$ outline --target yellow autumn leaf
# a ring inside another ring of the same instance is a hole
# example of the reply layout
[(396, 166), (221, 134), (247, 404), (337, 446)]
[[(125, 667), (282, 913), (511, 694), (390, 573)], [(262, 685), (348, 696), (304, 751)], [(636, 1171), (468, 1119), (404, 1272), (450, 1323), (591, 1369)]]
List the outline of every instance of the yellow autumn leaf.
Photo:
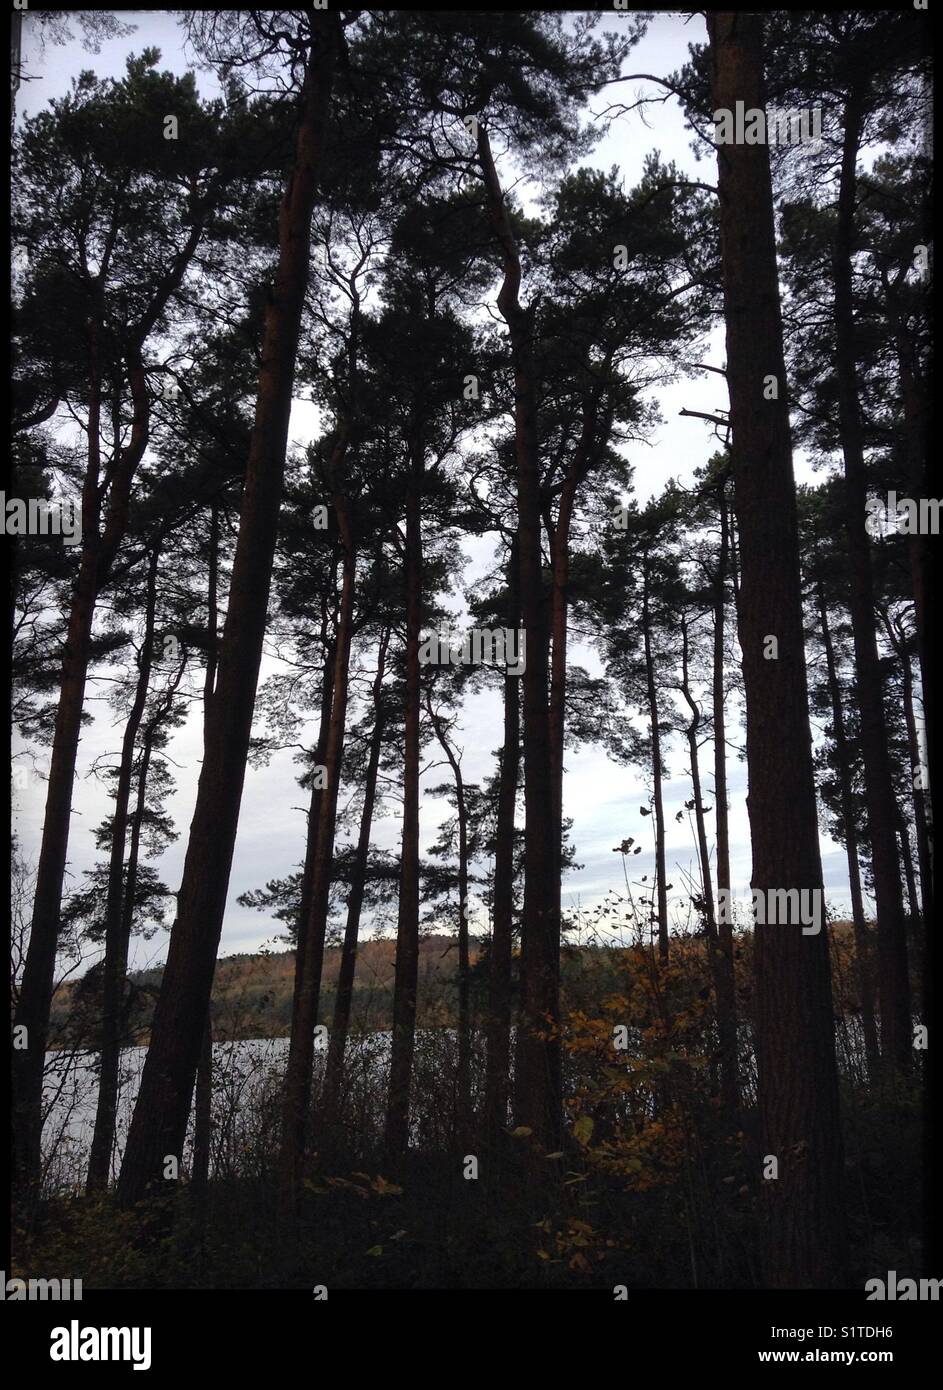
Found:
[(590, 1116), (583, 1114), (576, 1121), (573, 1128), (574, 1136), (580, 1144), (585, 1146), (589, 1141), (592, 1135), (594, 1127), (594, 1121)]

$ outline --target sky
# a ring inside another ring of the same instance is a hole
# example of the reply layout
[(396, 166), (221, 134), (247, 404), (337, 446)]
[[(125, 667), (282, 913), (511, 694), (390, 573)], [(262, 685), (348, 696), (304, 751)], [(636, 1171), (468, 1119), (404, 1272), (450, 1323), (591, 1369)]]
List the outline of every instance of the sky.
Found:
[[(580, 869), (563, 880), (563, 910), (591, 911), (611, 890), (624, 891), (621, 861), (612, 848), (630, 834), (647, 847), (632, 862), (632, 884), (654, 877), (650, 822), (642, 819), (638, 808), (649, 804), (649, 790), (641, 770), (615, 765), (600, 748), (585, 745), (565, 759), (564, 815), (573, 819), (572, 836)], [(250, 952), (281, 934), (281, 925), (235, 901), (240, 894), (295, 871), (304, 852), (306, 794), (298, 786), (291, 751), (278, 752), (265, 768), (248, 768), (220, 953)], [(127, 56), (151, 45), (161, 50), (160, 67), (181, 74), (194, 66), (193, 55), (184, 51), (176, 18), (167, 12), (122, 11), (118, 17), (137, 28), (132, 35), (103, 42), (98, 56), (83, 50), (76, 25), (73, 43), (40, 47), (34, 14), (25, 13), (22, 48), (25, 79), (16, 95), (17, 122), (69, 91), (72, 78), (88, 67), (101, 77), (122, 76)], [(715, 412), (728, 405), (722, 377), (704, 372), (655, 391), (662, 421), (646, 442), (626, 445), (640, 505), (659, 492), (670, 477), (687, 484), (718, 446), (709, 423), (680, 417), (681, 409)], [(605, 169), (618, 165), (628, 188), (640, 179), (645, 156), (655, 148), (693, 179), (713, 183), (715, 171), (707, 159), (696, 163), (678, 102), (673, 97), (615, 121), (585, 163)], [(89, 707), (96, 717), (81, 739), (69, 855), (70, 887), (97, 861), (92, 831), (110, 811), (105, 786), (90, 770), (104, 756), (115, 762), (122, 730), (106, 703), (107, 682), (89, 681)], [(178, 789), (167, 804), (180, 838), (153, 864), (174, 892), (179, 885), (202, 750), (201, 717), (197, 708), (167, 748)], [(694, 841), (688, 815), (674, 819), (691, 795), (686, 749), (673, 739), (666, 758), (671, 775), (664, 784), (668, 876), (675, 886), (669, 898), (681, 906), (683, 872), (697, 880)], [(687, 44), (706, 40), (703, 18), (660, 13), (630, 57), (624, 71), (667, 75), (687, 61)], [(465, 782), (480, 781), (494, 772), (493, 752), (501, 742), (502, 711), (496, 691), (470, 697), (456, 732)], [(751, 861), (746, 803), (746, 766), (731, 750), (728, 754), (732, 883), (735, 896), (748, 893)], [(41, 833), (46, 781), (34, 776), (14, 797), (14, 827), (28, 861), (36, 863)], [(827, 897), (837, 913), (849, 910), (845, 850), (823, 835), (821, 844)], [(421, 850), (426, 851), (450, 810), (444, 801), (426, 796), (421, 805)], [(304, 402), (295, 402), (290, 427), (291, 443), (301, 450), (317, 433), (316, 411)], [(374, 824), (373, 843), (395, 853), (402, 824), (391, 802), (389, 815)], [(133, 966), (157, 964), (166, 954), (167, 933), (162, 931), (151, 940), (134, 942)], [(465, 581), (472, 580), (490, 568), (491, 548), (482, 541), (466, 544)], [(698, 360), (724, 365), (723, 331), (718, 326), (706, 341)], [(600, 668), (595, 654), (573, 642), (569, 659), (596, 674)], [(702, 753), (707, 806), (714, 806), (710, 745)], [(199, 94), (207, 99), (218, 91), (212, 73), (196, 71)], [(617, 88), (620, 101), (653, 86), (634, 81)], [(806, 461), (797, 454), (795, 465), (799, 482), (813, 479)], [(424, 775), (424, 787), (442, 783), (441, 765)], [(486, 929), (485, 917), (472, 906), (472, 931)], [(739, 738), (732, 703), (728, 713), (728, 736)], [(263, 661), (263, 679), (278, 667), (269, 655)], [(622, 16), (615, 12), (602, 25), (618, 30)], [(315, 736), (310, 723), (302, 738), (311, 745)], [(709, 815), (708, 836), (713, 841), (713, 815)], [(593, 104), (598, 113), (606, 102), (598, 97)]]

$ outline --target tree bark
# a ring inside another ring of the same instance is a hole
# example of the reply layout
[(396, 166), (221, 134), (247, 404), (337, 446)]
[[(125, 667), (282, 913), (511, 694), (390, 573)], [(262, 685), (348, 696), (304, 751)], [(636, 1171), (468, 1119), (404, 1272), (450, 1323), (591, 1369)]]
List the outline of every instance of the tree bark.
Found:
[[(768, 150), (765, 145), (731, 144), (718, 147), (718, 187), (733, 468), (740, 554), (739, 631), (747, 709), (748, 807), (752, 834), (754, 891), (793, 888), (823, 894), (806, 679), (798, 537)], [(837, 1287), (846, 1283), (846, 1246), (842, 1199), (843, 1159), (827, 933), (804, 935), (799, 924), (773, 925), (756, 923), (754, 949), (760, 1152), (778, 1159), (778, 1179), (766, 1179), (765, 1278), (770, 1287)], [(713, 109), (765, 108), (762, 57), (762, 16), (738, 12), (708, 12)], [(778, 637), (778, 660), (764, 657), (767, 635)], [(770, 375), (779, 383), (779, 398), (770, 401), (763, 392)]]
[(280, 211), (278, 266), (265, 318), (260, 379), (217, 683), (174, 926), (119, 1185), (119, 1197), (125, 1206), (141, 1198), (148, 1183), (161, 1178), (165, 1154), (181, 1155), (194, 1077), (200, 1052), (227, 892), (249, 745), (277, 531), (300, 322), (309, 269), (310, 225), (329, 112), (331, 86), (342, 33), (336, 11), (315, 12), (304, 87), (296, 157)]

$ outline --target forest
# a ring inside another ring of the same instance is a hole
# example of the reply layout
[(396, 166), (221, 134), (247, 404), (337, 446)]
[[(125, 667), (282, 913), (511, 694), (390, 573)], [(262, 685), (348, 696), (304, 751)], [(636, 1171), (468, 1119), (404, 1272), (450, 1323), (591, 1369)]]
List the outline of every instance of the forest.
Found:
[(349, 10), (321, 2), (295, 11), (27, 12), (14, 22), (12, 113), (12, 459), (1, 502), (11, 584), (12, 1274), (69, 1272), (91, 1289), (465, 1289), (864, 1290), (867, 1280), (932, 1275), (925, 1228), (933, 891), (931, 617), (939, 502), (930, 495), (932, 63), (925, 9), (701, 12)]

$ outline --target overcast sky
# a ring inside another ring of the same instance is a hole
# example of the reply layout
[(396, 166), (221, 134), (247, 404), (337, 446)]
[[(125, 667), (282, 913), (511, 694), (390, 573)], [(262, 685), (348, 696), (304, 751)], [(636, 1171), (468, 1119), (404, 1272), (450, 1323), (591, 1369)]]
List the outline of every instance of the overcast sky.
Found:
[[(567, 758), (564, 798), (580, 869), (564, 880), (563, 907), (591, 909), (612, 889), (624, 890), (621, 864), (612, 847), (631, 834), (647, 848), (632, 861), (635, 882), (654, 873), (650, 822), (638, 814), (650, 797), (643, 774), (611, 763), (600, 749), (585, 747)], [(282, 930), (265, 916), (237, 905), (236, 896), (296, 869), (303, 852), (307, 795), (297, 786), (291, 753), (278, 753), (265, 769), (248, 769), (220, 954), (254, 950)], [(173, 14), (127, 11), (119, 17), (138, 26), (131, 36), (106, 42), (97, 56), (84, 51), (78, 39), (64, 47), (37, 44), (35, 15), (24, 13), (23, 68), (32, 80), (22, 82), (17, 97), (17, 121), (67, 92), (72, 78), (88, 67), (101, 76), (122, 76), (127, 56), (150, 45), (161, 49), (161, 67), (182, 75), (192, 64)], [(678, 418), (682, 407), (711, 412), (728, 405), (721, 377), (706, 373), (658, 391), (657, 399), (664, 422), (645, 444), (627, 446), (640, 503), (660, 491), (671, 476), (686, 484), (718, 445), (707, 422)], [(696, 163), (678, 104), (673, 98), (616, 122), (587, 162), (605, 169), (619, 165), (628, 188), (640, 178), (644, 157), (653, 149), (698, 180), (713, 182), (716, 170), (706, 160)], [(92, 679), (88, 687), (96, 722), (82, 735), (69, 854), (71, 885), (97, 860), (92, 833), (110, 809), (104, 785), (88, 773), (94, 760), (118, 749), (122, 732), (104, 701), (105, 690)], [(202, 750), (198, 710), (169, 746), (178, 787), (168, 806), (181, 836), (156, 864), (170, 889), (178, 888)], [(681, 902), (681, 869), (696, 877), (694, 844), (687, 814), (677, 823), (674, 816), (691, 794), (686, 749), (673, 740), (667, 758), (671, 776), (664, 786), (669, 879), (676, 885), (671, 897)], [(686, 61), (688, 43), (705, 41), (704, 19), (659, 14), (625, 70), (667, 75)], [(501, 735), (501, 711), (497, 693), (483, 693), (468, 700), (457, 741), (463, 749), (463, 777), (474, 783), (491, 774)], [(745, 765), (732, 754), (728, 757), (733, 893), (746, 893), (750, 875)], [(35, 862), (41, 831), (46, 782), (33, 778), (28, 789), (15, 794), (15, 827), (27, 856)], [(847, 912), (848, 888), (843, 848), (822, 837), (826, 891), (836, 911)], [(427, 796), (421, 810), (422, 850), (429, 847), (449, 807)], [(292, 412), (291, 440), (301, 449), (317, 430), (311, 409), (300, 406)], [(390, 815), (375, 824), (374, 843), (395, 852), (399, 843), (400, 818)], [(166, 932), (147, 943), (136, 942), (134, 964), (154, 963), (166, 954)], [(700, 360), (723, 366), (723, 333), (717, 328), (706, 345)], [(468, 544), (466, 581), (486, 570), (490, 556)], [(594, 655), (573, 644), (570, 661), (598, 672)], [(200, 95), (207, 99), (217, 90), (211, 73), (196, 72)], [(795, 467), (800, 481), (813, 477), (800, 456)], [(441, 766), (424, 778), (429, 787), (444, 780)], [(707, 804), (713, 806), (713, 779), (705, 775)], [(636, 82), (620, 89), (620, 97), (646, 86)], [(739, 739), (730, 704), (728, 734)], [(703, 754), (704, 774), (712, 764), (709, 744)], [(602, 22), (618, 29), (619, 14)], [(267, 659), (263, 674), (275, 669)], [(315, 741), (309, 725), (305, 741)], [(707, 830), (713, 839), (713, 814)]]

